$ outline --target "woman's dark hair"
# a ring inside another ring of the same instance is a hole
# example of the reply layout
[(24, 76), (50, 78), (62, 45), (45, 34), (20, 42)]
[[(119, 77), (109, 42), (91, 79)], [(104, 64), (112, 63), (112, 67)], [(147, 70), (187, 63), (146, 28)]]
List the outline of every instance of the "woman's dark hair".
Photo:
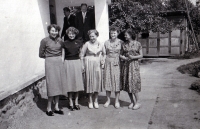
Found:
[(76, 35), (79, 33), (79, 30), (74, 27), (69, 27), (66, 31), (67, 36), (70, 31)]
[(88, 33), (89, 36), (92, 32), (93, 33), (98, 37), (99, 36), (99, 32), (97, 30), (93, 29), (94, 30), (89, 30)]
[(109, 32), (114, 31), (115, 31), (119, 34), (120, 33), (119, 28), (115, 26), (111, 26), (109, 30), (111, 31)]
[(47, 28), (49, 34), (51, 29), (51, 28), (55, 28), (56, 31), (57, 29), (58, 33), (61, 29), (58, 25), (54, 24), (49, 25)]
[(67, 7), (66, 7), (62, 9), (64, 10), (63, 11), (71, 12), (69, 11), (71, 10)]
[(86, 6), (87, 8), (87, 4), (86, 3), (82, 3), (81, 6), (82, 8), (82, 6)]
[(136, 33), (130, 28), (127, 29), (127, 31), (126, 29), (124, 33), (128, 33), (134, 41), (136, 38)]

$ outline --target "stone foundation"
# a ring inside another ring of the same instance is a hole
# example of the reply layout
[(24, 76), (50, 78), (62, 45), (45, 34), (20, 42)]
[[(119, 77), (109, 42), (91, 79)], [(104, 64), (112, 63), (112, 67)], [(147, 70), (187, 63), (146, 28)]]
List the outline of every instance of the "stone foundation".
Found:
[(12, 95), (11, 95), (0, 101), (0, 129), (6, 129), (9, 125), (10, 121), (11, 123), (13, 119), (17, 119), (18, 117), (23, 116), (23, 114), (36, 104), (37, 101), (42, 97), (42, 98), (46, 98), (46, 83), (45, 78), (43, 78), (30, 85), (18, 92)]

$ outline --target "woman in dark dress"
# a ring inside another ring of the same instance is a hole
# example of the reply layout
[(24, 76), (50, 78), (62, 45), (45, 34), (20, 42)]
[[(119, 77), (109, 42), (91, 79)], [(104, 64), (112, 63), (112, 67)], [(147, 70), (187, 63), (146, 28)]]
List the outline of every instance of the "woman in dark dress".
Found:
[(60, 27), (54, 24), (50, 25), (49, 25), (47, 29), (49, 34), (49, 36), (41, 40), (39, 51), (39, 57), (45, 59), (45, 71), (46, 81), (47, 91), (48, 101), (46, 114), (49, 116), (53, 116), (53, 113), (51, 107), (53, 98), (55, 97), (55, 109), (54, 113), (61, 114), (63, 114), (63, 111), (60, 110), (58, 106), (59, 100), (59, 95), (63, 94), (62, 93), (62, 82), (61, 78), (63, 75), (63, 67), (61, 55), (62, 55), (62, 41), (60, 37), (59, 39), (59, 35)]
[(128, 92), (131, 102), (131, 103), (129, 106), (130, 109), (136, 110), (140, 108), (141, 106), (142, 105), (138, 102), (139, 100), (138, 92), (142, 91), (141, 90), (141, 84), (140, 71), (138, 59), (142, 58), (143, 56), (141, 43), (135, 40), (136, 36), (132, 29), (127, 29), (125, 32), (125, 36), (126, 42), (122, 45), (122, 49), (121, 53), (120, 58), (125, 61), (122, 67), (122, 73), (121, 73), (123, 78), (122, 81), (122, 89)]
[[(76, 38), (76, 36), (79, 32), (76, 28), (72, 27), (69, 27), (66, 31), (66, 35), (68, 36), (68, 40), (67, 40), (63, 43), (63, 47), (62, 60), (64, 64), (65, 77), (64, 75), (63, 78), (64, 76), (63, 80), (65, 80), (63, 90), (64, 94), (68, 92), (69, 102), (69, 107), (71, 111), (75, 110), (73, 109), (80, 110), (80, 107), (78, 101), (78, 92), (84, 90), (82, 74), (82, 64), (79, 56), (81, 48), (82, 48), (83, 42), (82, 40)], [(72, 94), (75, 93), (75, 107), (72, 100)]]

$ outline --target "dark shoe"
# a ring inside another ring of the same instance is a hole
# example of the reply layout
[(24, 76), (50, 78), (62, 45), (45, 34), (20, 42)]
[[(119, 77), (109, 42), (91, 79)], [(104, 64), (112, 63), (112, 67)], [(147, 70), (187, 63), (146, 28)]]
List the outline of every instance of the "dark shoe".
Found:
[(65, 113), (61, 110), (58, 110), (60, 111), (55, 110), (54, 113), (63, 115)]
[(69, 106), (69, 109), (72, 111), (74, 111), (74, 108), (71, 106)]
[(79, 110), (80, 110), (80, 106), (79, 105), (75, 105), (74, 109)]
[(53, 112), (51, 111), (48, 112), (47, 110), (46, 113), (48, 116), (54, 116)]

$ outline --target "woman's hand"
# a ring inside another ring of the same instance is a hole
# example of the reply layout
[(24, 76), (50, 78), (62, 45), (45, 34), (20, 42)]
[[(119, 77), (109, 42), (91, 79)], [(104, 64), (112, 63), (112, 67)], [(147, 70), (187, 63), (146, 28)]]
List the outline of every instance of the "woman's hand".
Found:
[(103, 64), (101, 66), (103, 70), (105, 68), (105, 64)]
[(128, 55), (128, 57), (130, 60), (135, 59), (135, 57), (131, 55)]
[(126, 61), (130, 59), (129, 58), (124, 56), (121, 56), (121, 59)]
[(82, 73), (86, 72), (85, 71), (85, 67), (83, 65), (82, 67)]
[(103, 58), (101, 61), (102, 66), (103, 64), (104, 66), (105, 61)]

